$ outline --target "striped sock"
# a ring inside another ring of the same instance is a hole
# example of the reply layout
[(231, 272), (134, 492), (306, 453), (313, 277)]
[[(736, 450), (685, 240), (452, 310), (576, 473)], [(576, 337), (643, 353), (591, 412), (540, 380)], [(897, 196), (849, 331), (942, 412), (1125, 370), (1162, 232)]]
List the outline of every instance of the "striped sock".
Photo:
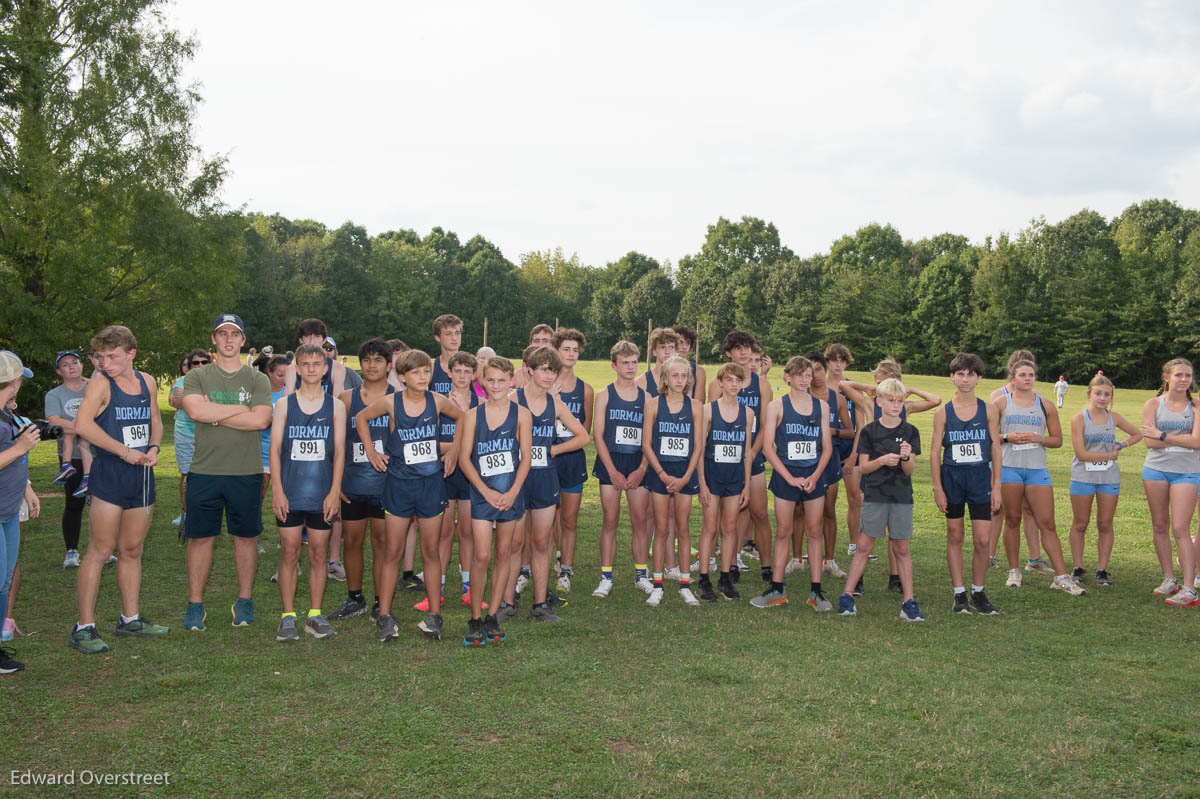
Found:
[(663, 582), (663, 572), (655, 572), (653, 576), (653, 586), (656, 588), (662, 588)]
[(643, 563), (644, 564), (635, 564), (635, 579), (640, 579), (648, 576), (648, 565)]
[(609, 566), (602, 566), (602, 578), (608, 580), (613, 580), (613, 568), (610, 564)]
[(683, 573), (681, 576), (681, 588), (690, 588), (690, 573)]

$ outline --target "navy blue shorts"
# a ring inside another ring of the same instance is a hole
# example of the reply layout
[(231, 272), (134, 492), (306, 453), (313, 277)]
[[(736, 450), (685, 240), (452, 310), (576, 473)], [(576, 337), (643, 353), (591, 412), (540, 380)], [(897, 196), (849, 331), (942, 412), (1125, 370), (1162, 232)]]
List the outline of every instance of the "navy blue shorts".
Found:
[(142, 466), (131, 465), (117, 458), (97, 455), (94, 460), (89, 475), (89, 495), (123, 509), (148, 507), (155, 503), (156, 496), (153, 470)]
[(853, 454), (854, 438), (844, 439), (833, 437), (832, 442), (836, 451), (835, 455), (839, 460), (843, 462)]
[(745, 489), (744, 468), (741, 464), (737, 464), (736, 474), (732, 469), (727, 470), (720, 468), (725, 465), (705, 460), (705, 480), (709, 493), (715, 496), (737, 496)]
[[(768, 489), (776, 497), (785, 501), (798, 502), (806, 502), (824, 498), (828, 487), (823, 478), (817, 481), (812, 492), (805, 492), (791, 485), (782, 477), (778, 471), (774, 471), (768, 485)], [(788, 471), (794, 477), (803, 478), (811, 476), (815, 470), (816, 464), (797, 467), (788, 466)]]
[(941, 474), (942, 486), (949, 504), (955, 505), (964, 504), (987, 504), (991, 502), (991, 468), (987, 465), (961, 467), (950, 466), (943, 462), (941, 466)]
[(751, 465), (751, 478), (765, 472), (765, 458), (760, 449), (760, 451), (754, 458)]
[(572, 488), (584, 484), (588, 477), (586, 455), (583, 449), (573, 451), (554, 457), (554, 466), (558, 474), (558, 480), (560, 487)]
[(831, 455), (830, 459), (822, 476), (822, 482), (826, 491), (832, 486), (836, 485), (843, 477), (843, 471), (840, 460), (838, 458), (838, 454), (835, 450)]
[(220, 534), (223, 513), (229, 534), (239, 537), (256, 537), (262, 532), (261, 507), (263, 474), (237, 475), (205, 475), (194, 472), (189, 473), (186, 491), (188, 517), (185, 529), (185, 537), (190, 538), (214, 537)]
[[(653, 493), (664, 495), (668, 494), (665, 485), (656, 473), (648, 468), (643, 481), (643, 486)], [(680, 477), (686, 472), (689, 461), (659, 461), (663, 469), (670, 477), (676, 478)], [(698, 470), (694, 470), (689, 480), (680, 491), (681, 494), (694, 495), (699, 494), (699, 487)]]
[(559, 486), (557, 470), (553, 466), (546, 468), (531, 468), (525, 481), (522, 492), (528, 510), (536, 510), (557, 505), (559, 501)]
[(445, 499), (449, 502), (470, 499), (470, 483), (460, 468), (456, 468), (454, 472), (449, 476), (445, 478)]
[[(620, 473), (626, 477), (639, 468), (643, 461), (643, 454), (639, 451), (635, 453), (619, 453), (611, 452), (610, 456), (614, 466)], [(595, 457), (593, 469), (593, 474), (602, 485), (612, 485), (611, 480), (601, 458)]]
[(418, 478), (397, 478), (389, 473), (385, 482), (383, 498), (383, 507), (388, 514), (403, 518), (434, 518), (442, 513), (446, 505), (445, 492), (445, 478), (439, 473)]
[[(470, 488), (471, 516), (472, 520), (503, 522), (514, 521), (524, 515), (526, 508), (526, 492), (524, 488), (520, 491), (514, 504), (508, 509), (504, 511), (499, 511), (484, 499), (475, 486), (471, 484)], [(528, 477), (526, 483), (528, 486)]]

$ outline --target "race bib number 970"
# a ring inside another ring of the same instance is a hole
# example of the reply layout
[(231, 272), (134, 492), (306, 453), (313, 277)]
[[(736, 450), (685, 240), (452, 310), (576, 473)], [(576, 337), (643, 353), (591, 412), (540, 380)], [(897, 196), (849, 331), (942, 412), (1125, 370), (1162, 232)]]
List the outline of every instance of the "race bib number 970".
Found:
[(321, 461), (325, 459), (325, 439), (310, 440), (298, 439), (292, 439), (291, 461)]
[(615, 429), (615, 440), (617, 444), (637, 446), (641, 446), (642, 440), (642, 427), (618, 425)]
[[(354, 442), (352, 452), (352, 461), (357, 464), (368, 463), (368, 458), (363, 444), (360, 440), (359, 442)], [(375, 451), (381, 454), (384, 452), (383, 444), (382, 440), (373, 440), (373, 447)]]
[(403, 449), (404, 459), (407, 466), (432, 462), (438, 459), (438, 445), (436, 441), (430, 440), (407, 442)]
[(148, 446), (149, 442), (150, 428), (149, 422), (144, 424), (131, 425), (122, 427), (123, 444), (131, 449)]
[(787, 448), (787, 459), (790, 461), (805, 461), (817, 459), (816, 442), (811, 440), (803, 440), (801, 441), (789, 441)]
[(490, 477), (514, 472), (512, 453), (507, 451), (502, 451), (481, 456), (479, 464), (479, 471), (482, 477)]
[(983, 459), (981, 444), (977, 443), (970, 443), (954, 444), (951, 449), (952, 459), (956, 464), (965, 464), (982, 463)]

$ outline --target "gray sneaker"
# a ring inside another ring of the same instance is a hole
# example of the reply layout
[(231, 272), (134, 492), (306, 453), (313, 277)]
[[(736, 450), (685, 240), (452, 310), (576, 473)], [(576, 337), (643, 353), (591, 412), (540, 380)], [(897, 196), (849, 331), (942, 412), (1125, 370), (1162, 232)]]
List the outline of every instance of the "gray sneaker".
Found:
[(784, 593), (773, 588), (769, 587), (762, 595), (754, 597), (750, 601), (750, 605), (757, 608), (766, 608), (776, 606), (786, 605), (788, 601)]
[(1055, 572), (1051, 565), (1042, 558), (1028, 559), (1025, 567), (1025, 571), (1030, 572), (1035, 572), (1049, 576), (1055, 576)]
[(296, 617), (292, 615), (288, 615), (281, 618), (277, 631), (276, 640), (280, 642), (297, 641), (299, 637)]
[(367, 608), (365, 600), (348, 599), (336, 610), (327, 617), (331, 620), (342, 620), (366, 614)]
[(530, 619), (535, 621), (556, 623), (565, 621), (555, 613), (546, 603), (532, 606), (529, 616)]
[(309, 616), (305, 624), (305, 632), (319, 639), (334, 637), (337, 635), (337, 631), (327, 620), (324, 614), (313, 616)]
[(396, 623), (393, 617), (389, 614), (382, 614), (382, 612), (376, 622), (377, 634), (378, 641), (384, 642), (398, 638), (398, 631)]
[(833, 610), (832, 604), (822, 593), (810, 591), (807, 603), (815, 612), (829, 612)]
[(438, 640), (442, 640), (442, 634), (443, 620), (441, 615), (436, 613), (430, 613), (416, 626), (428, 637)]
[(517, 612), (516, 605), (501, 601), (500, 607), (496, 615), (498, 620), (502, 621), (509, 620), (515, 617)]

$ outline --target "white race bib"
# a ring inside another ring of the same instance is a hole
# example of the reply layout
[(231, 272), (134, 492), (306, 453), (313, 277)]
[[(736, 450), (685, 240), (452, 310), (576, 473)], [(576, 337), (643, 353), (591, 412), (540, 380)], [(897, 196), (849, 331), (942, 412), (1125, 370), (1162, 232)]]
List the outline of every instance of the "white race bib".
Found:
[(719, 444), (714, 447), (714, 462), (724, 464), (738, 463), (742, 461), (742, 446), (738, 444)]
[(1193, 451), (1189, 448), (1180, 446), (1170, 446), (1163, 448), (1163, 451), (1173, 453), (1190, 453)]
[(951, 445), (951, 454), (953, 462), (957, 464), (983, 463), (982, 447), (980, 443), (977, 442), (973, 443), (964, 443)]
[(140, 424), (123, 426), (122, 430), (123, 444), (131, 449), (147, 446), (149, 444), (150, 424), (148, 422)]
[(1094, 472), (1107, 471), (1112, 464), (1110, 461), (1104, 461), (1102, 462), (1085, 462), (1085, 471)]
[(751, 420), (750, 431), (751, 436), (755, 435), (757, 431), (757, 413), (750, 413)]
[(413, 465), (432, 462), (438, 460), (438, 442), (433, 440), (422, 440), (405, 443), (403, 450), (404, 460), (407, 465)]
[(683, 437), (670, 437), (664, 436), (660, 438), (660, 446), (659, 455), (670, 457), (688, 457), (690, 453), (690, 439)]
[(325, 458), (325, 439), (308, 440), (302, 439), (292, 439), (291, 461), (323, 461)]
[(556, 434), (558, 438), (563, 440), (572, 438), (574, 434), (571, 430), (564, 425), (561, 420), (556, 420)]
[[(358, 464), (370, 462), (368, 461), (363, 443), (361, 441), (354, 442), (352, 450), (352, 462)], [(381, 454), (384, 452), (384, 449), (382, 440), (373, 440), (374, 447), (375, 451)]]
[(800, 441), (791, 441), (787, 442), (787, 459), (790, 461), (802, 461), (813, 460), (817, 458), (816, 446), (816, 442), (811, 440), (802, 440)]
[(501, 451), (481, 456), (479, 460), (479, 470), (482, 477), (489, 477), (510, 473), (514, 471), (512, 453), (508, 451)]
[(1030, 443), (1014, 444), (1010, 444), (1012, 451), (1016, 451), (1031, 450), (1036, 448), (1038, 444), (1034, 442), (1028, 442)]
[(618, 425), (615, 429), (615, 442), (619, 445), (624, 445), (641, 446), (642, 440), (642, 427)]
[(531, 467), (536, 468), (544, 468), (549, 467), (548, 448), (544, 446), (531, 446), (530, 451), (530, 455)]

